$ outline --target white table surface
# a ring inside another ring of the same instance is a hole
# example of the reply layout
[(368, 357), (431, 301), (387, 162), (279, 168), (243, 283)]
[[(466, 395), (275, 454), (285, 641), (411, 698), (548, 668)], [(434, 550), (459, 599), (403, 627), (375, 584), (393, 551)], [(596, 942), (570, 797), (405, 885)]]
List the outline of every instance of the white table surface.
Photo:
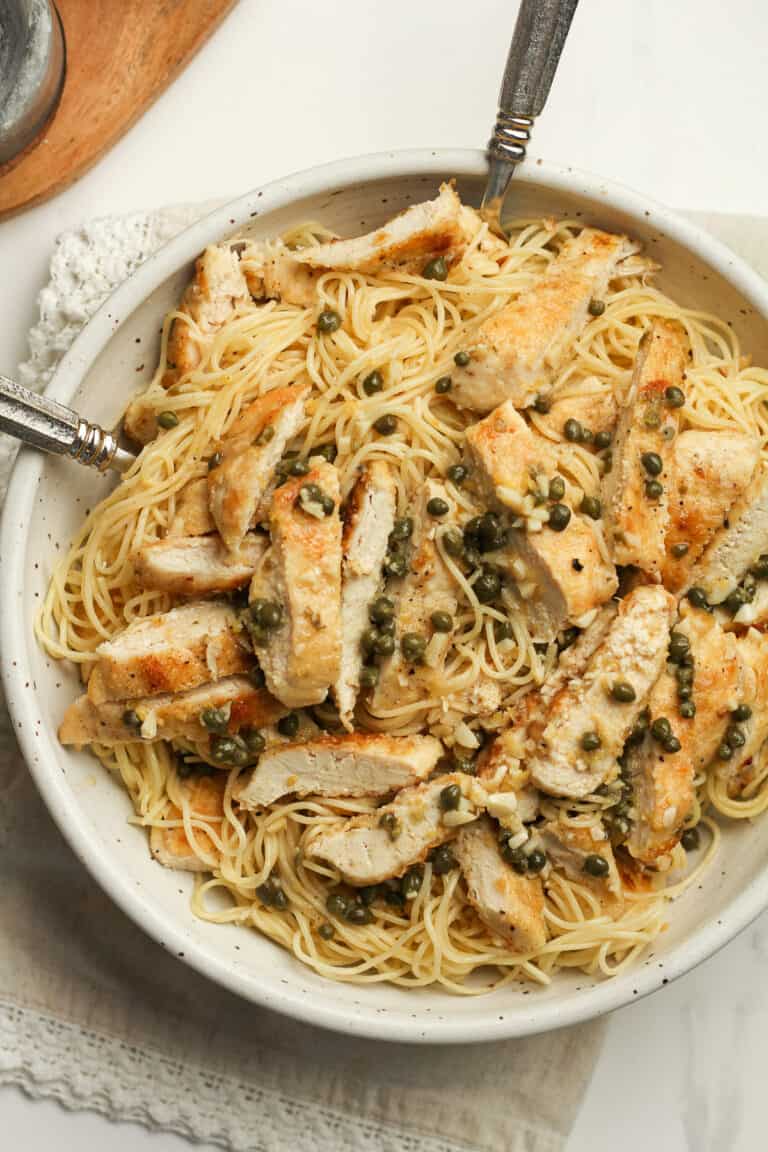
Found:
[[(510, 0), (365, 0), (243, 0), (189, 69), (95, 169), (53, 201), (0, 225), (0, 371), (12, 373), (23, 355), (55, 235), (94, 216), (237, 193), (290, 171), (349, 155), (400, 147), (483, 145), (490, 130), (503, 62), (517, 4)], [(680, 208), (765, 214), (768, 163), (763, 114), (768, 102), (764, 0), (581, 0), (550, 105), (536, 129), (536, 154), (606, 174)], [(604, 1152), (620, 1137), (621, 1152), (752, 1152), (766, 1146), (762, 1118), (768, 1052), (768, 914), (713, 960), (662, 993), (613, 1015), (606, 1044), (566, 1152)], [(65, 1114), (57, 1105), (0, 1090), (1, 1145), (30, 1152), (77, 1148), (81, 1152), (182, 1152), (185, 1141), (128, 1125), (114, 1126), (91, 1114)]]

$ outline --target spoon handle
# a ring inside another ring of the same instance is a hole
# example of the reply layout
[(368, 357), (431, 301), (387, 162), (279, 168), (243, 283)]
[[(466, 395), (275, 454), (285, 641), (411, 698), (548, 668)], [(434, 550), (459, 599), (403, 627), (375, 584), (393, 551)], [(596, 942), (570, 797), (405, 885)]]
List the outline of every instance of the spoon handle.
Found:
[(42, 395), (33, 392), (0, 374), (0, 430), (36, 448), (52, 454), (67, 455), (81, 463), (103, 471), (110, 468), (123, 473), (133, 464), (135, 457), (119, 447), (117, 439), (113, 434), (86, 420), (70, 409)]
[(489, 176), (482, 207), (498, 218), (502, 201), (515, 166), (524, 159), (534, 120), (544, 107), (578, 1), (574, 0), (522, 0), (517, 19), (502, 81), (497, 118), (489, 145)]

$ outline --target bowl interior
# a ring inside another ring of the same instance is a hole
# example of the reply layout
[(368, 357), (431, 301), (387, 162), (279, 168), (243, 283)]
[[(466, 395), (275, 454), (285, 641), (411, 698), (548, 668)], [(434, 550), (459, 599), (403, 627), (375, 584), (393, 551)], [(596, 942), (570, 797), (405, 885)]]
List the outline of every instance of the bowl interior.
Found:
[[(144, 832), (127, 824), (130, 806), (125, 793), (88, 754), (62, 750), (54, 737), (64, 709), (79, 690), (75, 670), (51, 660), (35, 643), (31, 627), (54, 565), (84, 516), (112, 482), (65, 462), (24, 452), (16, 467), (4, 523), (2, 588), (7, 692), (28, 760), (50, 809), (80, 856), (121, 906), (151, 933), (200, 970), (255, 1001), (329, 1027), (398, 1040), (477, 1040), (539, 1031), (587, 1017), (630, 1001), (693, 965), (741, 929), (765, 904), (768, 839), (759, 826), (725, 828), (721, 855), (704, 879), (669, 908), (669, 928), (638, 966), (608, 982), (563, 973), (548, 989), (515, 984), (480, 998), (455, 997), (435, 990), (406, 991), (380, 984), (356, 986), (322, 980), (269, 941), (250, 931), (199, 922), (189, 910), (191, 877), (163, 869), (150, 860)], [(194, 256), (204, 245), (246, 225), (255, 236), (274, 234), (303, 218), (315, 218), (344, 235), (375, 226), (405, 206), (433, 195), (440, 177), (456, 175), (461, 196), (476, 204), (482, 191), (482, 156), (472, 153), (426, 154), (418, 158), (372, 160), (281, 183), (226, 207), (172, 243), (107, 304), (66, 359), (53, 386), (55, 395), (108, 426), (117, 420), (131, 394), (151, 376), (157, 355), (159, 319), (179, 298)], [(732, 256), (636, 198), (587, 177), (535, 167), (514, 182), (514, 215), (573, 215), (604, 228), (626, 230), (640, 239), (663, 267), (657, 282), (684, 304), (714, 310), (734, 324), (747, 350), (768, 363), (768, 328), (759, 291)]]

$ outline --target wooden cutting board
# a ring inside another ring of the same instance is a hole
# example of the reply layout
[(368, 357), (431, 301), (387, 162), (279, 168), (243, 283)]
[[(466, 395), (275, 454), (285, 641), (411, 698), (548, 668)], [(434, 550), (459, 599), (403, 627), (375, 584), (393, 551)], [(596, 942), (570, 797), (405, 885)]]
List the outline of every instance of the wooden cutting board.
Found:
[(56, 111), (35, 141), (19, 156), (0, 169), (0, 219), (46, 199), (70, 184), (96, 162), (130, 127), (179, 74), (233, 6), (236, 0), (56, 0), (66, 39), (66, 73), (62, 96)]

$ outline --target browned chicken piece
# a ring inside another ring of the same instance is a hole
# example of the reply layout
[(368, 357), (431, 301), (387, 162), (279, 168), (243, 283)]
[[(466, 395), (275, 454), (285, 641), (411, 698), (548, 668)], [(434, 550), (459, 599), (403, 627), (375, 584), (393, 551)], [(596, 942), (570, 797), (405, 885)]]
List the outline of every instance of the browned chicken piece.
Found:
[(504, 599), (524, 614), (528, 622), (529, 629), (536, 640), (549, 641), (567, 624), (583, 627), (587, 626), (596, 612), (617, 592), (618, 582), (614, 565), (608, 561), (594, 521), (586, 516), (573, 512), (564, 530), (558, 531), (546, 524), (538, 532), (513, 530), (509, 533), (507, 557), (508, 565), (516, 580), (516, 586), (505, 586)]
[(588, 324), (590, 300), (604, 296), (611, 280), (622, 274), (622, 261), (637, 252), (638, 246), (625, 237), (585, 228), (577, 237), (567, 242), (538, 281), (532, 287), (481, 324), (465, 349), (471, 357), (467, 366), (454, 369), (452, 398), (460, 406), (486, 413), (508, 399), (518, 408), (528, 407), (539, 392), (547, 392), (576, 339)]
[(627, 844), (630, 854), (644, 864), (651, 865), (675, 846), (694, 802), (694, 775), (712, 759), (723, 737), (729, 718), (729, 712), (739, 698), (740, 664), (735, 636), (723, 632), (712, 614), (683, 605), (684, 618), (676, 625), (672, 635), (674, 643), (681, 643), (677, 637), (685, 637), (694, 660), (693, 699), (696, 709), (695, 717), (686, 719), (680, 715), (677, 677), (665, 669), (652, 690), (648, 703), (652, 723), (666, 718), (680, 747), (677, 751), (665, 749), (662, 743), (648, 734), (642, 743), (631, 748), (628, 753), (627, 772), (633, 785), (635, 815)]
[(256, 299), (277, 299), (283, 302), (301, 307), (311, 307), (316, 301), (316, 282), (323, 271), (317, 271), (300, 262), (296, 253), (290, 250), (283, 242), (279, 241), (247, 241), (241, 253), (241, 267), (252, 297)]
[(250, 528), (266, 510), (263, 506), (265, 494), (289, 440), (297, 434), (303, 422), (305, 406), (310, 390), (310, 384), (297, 384), (268, 391), (242, 412), (216, 447), (221, 462), (208, 473), (208, 496), (212, 516), (227, 548), (236, 551)]
[(686, 587), (691, 570), (714, 535), (723, 526), (731, 507), (749, 488), (759, 461), (760, 444), (757, 438), (728, 430), (706, 430), (690, 429), (681, 433), (674, 442), (674, 478), (669, 497), (670, 519), (665, 541), (666, 552), (662, 576), (664, 584), (673, 592)]
[(656, 319), (641, 341), (627, 402), (621, 412), (613, 449), (613, 467), (603, 480), (603, 499), (606, 533), (618, 565), (633, 565), (656, 578), (660, 577), (666, 558), (665, 540), (670, 524), (670, 492), (674, 471), (674, 442), (679, 426), (679, 409), (667, 402), (668, 389), (681, 389), (689, 350), (687, 335), (680, 324)]
[[(267, 633), (257, 652), (271, 693), (291, 708), (320, 703), (338, 678), (341, 664), (341, 523), (339, 515), (339, 477), (334, 466), (322, 460), (305, 476), (292, 479), (275, 490), (269, 513), (269, 523), (272, 545), (253, 578), (250, 591), (251, 611), (263, 601), (277, 602), (285, 614), (281, 626)], [(316, 499), (315, 489), (320, 488), (320, 499)]]
[(541, 878), (518, 874), (502, 858), (492, 823), (488, 818), (482, 817), (460, 830), (454, 845), (454, 851), (463, 873), (469, 900), (490, 931), (505, 940), (515, 952), (526, 954), (538, 951), (546, 943), (547, 933), (544, 918), (544, 896)]
[(618, 605), (611, 601), (601, 609), (595, 619), (578, 637), (574, 643), (562, 652), (555, 668), (539, 688), (530, 691), (518, 701), (508, 718), (508, 725), (481, 754), (478, 761), (478, 779), (493, 779), (502, 768), (509, 768), (511, 762), (520, 760), (527, 750), (532, 751), (546, 724), (551, 703), (570, 681), (583, 675), (592, 656), (605, 639), (616, 618)]
[(335, 240), (296, 251), (296, 259), (312, 268), (351, 270), (373, 273), (389, 267), (404, 267), (418, 271), (430, 257), (442, 256), (448, 263), (461, 257), (468, 239), (466, 221), (458, 196), (449, 184), (443, 184), (437, 197), (433, 200), (410, 207), (376, 230), (361, 237)]
[(213, 245), (206, 249), (196, 262), (194, 278), (186, 290), (178, 311), (192, 320), (191, 324), (180, 318), (174, 320), (168, 344), (167, 357), (168, 366), (163, 382), (167, 388), (188, 372), (196, 368), (201, 360), (201, 342), (210, 337), (233, 317), (238, 307), (248, 302), (249, 294), (237, 253), (227, 245)]
[(239, 796), (240, 804), (247, 808), (265, 807), (287, 794), (335, 797), (350, 796), (383, 796), (423, 780), (434, 768), (442, 752), (441, 742), (430, 736), (391, 736), (384, 734), (352, 733), (342, 736), (322, 736), (315, 740), (276, 745), (263, 754), (248, 783)]
[(122, 431), (127, 438), (135, 443), (143, 446), (151, 442), (158, 435), (159, 429), (157, 418), (159, 411), (153, 403), (149, 402), (145, 394), (141, 393), (130, 402), (122, 418)]
[(739, 796), (747, 785), (752, 781), (755, 766), (762, 748), (768, 738), (768, 645), (763, 634), (751, 628), (745, 635), (737, 638), (736, 645), (741, 671), (741, 682), (736, 693), (732, 692), (730, 701), (722, 700), (723, 708), (728, 704), (740, 706), (745, 714), (748, 709), (750, 715), (730, 714), (729, 722), (736, 725), (745, 739), (743, 744), (733, 746), (731, 758), (725, 761), (718, 761), (718, 772), (727, 782), (730, 796)]
[(342, 582), (342, 649), (340, 675), (334, 687), (334, 694), (342, 723), (349, 728), (360, 686), (360, 675), (363, 663), (362, 640), (365, 630), (370, 626), (369, 609), (379, 590), (382, 580), (382, 568), (395, 518), (397, 493), (394, 477), (387, 462), (376, 460), (365, 467), (352, 490), (346, 504), (342, 544), (343, 563)]
[[(370, 885), (400, 875), (413, 865), (424, 861), (431, 849), (451, 838), (462, 820), (472, 821), (479, 810), (470, 799), (476, 783), (464, 773), (451, 773), (400, 791), (392, 802), (377, 809), (374, 813), (351, 818), (319, 834), (305, 849), (309, 858), (324, 860), (338, 870), (347, 882), (354, 885)], [(455, 784), (461, 789), (465, 809), (445, 811), (440, 794)]]
[(232, 676), (182, 692), (121, 701), (107, 701), (96, 706), (86, 694), (79, 697), (67, 710), (59, 730), (59, 740), (66, 745), (81, 745), (97, 743), (106, 745), (181, 739), (205, 745), (210, 733), (201, 720), (203, 712), (216, 709), (227, 716), (224, 730), (231, 735), (243, 728), (260, 728), (274, 723), (288, 711), (264, 689), (256, 687), (246, 676)]
[[(675, 599), (659, 585), (637, 588), (620, 603), (618, 614), (602, 642), (592, 655), (582, 675), (573, 677), (554, 697), (547, 712), (546, 723), (528, 765), (533, 783), (552, 795), (582, 798), (588, 795), (616, 771), (616, 760), (665, 663), (670, 626), (675, 608)], [(583, 748), (582, 741), (586, 733), (596, 734), (600, 742), (598, 747), (588, 751)]]
[[(193, 832), (196, 845), (200, 851), (215, 859), (218, 854), (215, 844), (206, 831), (206, 827), (215, 833), (219, 833), (224, 816), (223, 800), (226, 783), (226, 776), (218, 774), (214, 776), (194, 776), (186, 780), (178, 781), (178, 787), (187, 806), (193, 825)], [(183, 825), (173, 826), (153, 826), (150, 830), (150, 849), (152, 857), (160, 864), (173, 869), (195, 872), (206, 872), (211, 870), (211, 864), (197, 855), (188, 839)], [(175, 805), (171, 805), (164, 818), (171, 821), (182, 821), (182, 810)]]
[[(539, 829), (542, 845), (546, 851), (554, 868), (570, 879), (590, 889), (601, 905), (604, 911), (615, 917), (620, 913), (624, 902), (622, 886), (610, 841), (601, 823), (588, 827), (573, 825), (561, 819), (549, 821)], [(600, 856), (609, 867), (605, 876), (594, 876), (584, 867), (587, 859), (594, 856)]]
[(558, 447), (531, 428), (517, 411), (511, 401), (507, 401), (466, 430), (466, 444), (473, 469), (472, 476), (486, 502), (493, 506), (510, 509), (516, 513), (520, 511), (520, 502), (528, 493), (539, 490), (542, 481), (550, 480), (557, 470), (559, 460)]
[(741, 581), (749, 568), (761, 554), (768, 552), (768, 471), (759, 468), (741, 499), (730, 508), (724, 525), (716, 534), (689, 575), (688, 586), (697, 586), (702, 588), (710, 604), (720, 604)]
[(202, 536), (216, 531), (216, 525), (211, 514), (208, 498), (208, 479), (204, 477), (189, 482), (179, 493), (176, 500), (174, 514), (168, 528), (167, 538), (192, 537)]
[(145, 545), (132, 555), (135, 576), (140, 586), (182, 596), (203, 595), (226, 592), (248, 584), (268, 546), (266, 536), (246, 535), (236, 554), (229, 552), (219, 537), (214, 535), (183, 538), (170, 538)]
[(585, 390), (576, 395), (559, 395), (553, 399), (547, 412), (537, 415), (535, 423), (561, 436), (567, 420), (575, 420), (585, 429), (595, 435), (602, 433), (613, 433), (618, 417), (618, 405), (612, 388), (595, 379), (581, 382), (579, 386)]
[(88, 696), (96, 706), (110, 700), (122, 700), (184, 691), (223, 677), (248, 672), (254, 665), (253, 657), (240, 638), (237, 617), (228, 605), (207, 601), (190, 603), (163, 613), (137, 620), (112, 639), (101, 644), (96, 651), (98, 660), (88, 682)]

